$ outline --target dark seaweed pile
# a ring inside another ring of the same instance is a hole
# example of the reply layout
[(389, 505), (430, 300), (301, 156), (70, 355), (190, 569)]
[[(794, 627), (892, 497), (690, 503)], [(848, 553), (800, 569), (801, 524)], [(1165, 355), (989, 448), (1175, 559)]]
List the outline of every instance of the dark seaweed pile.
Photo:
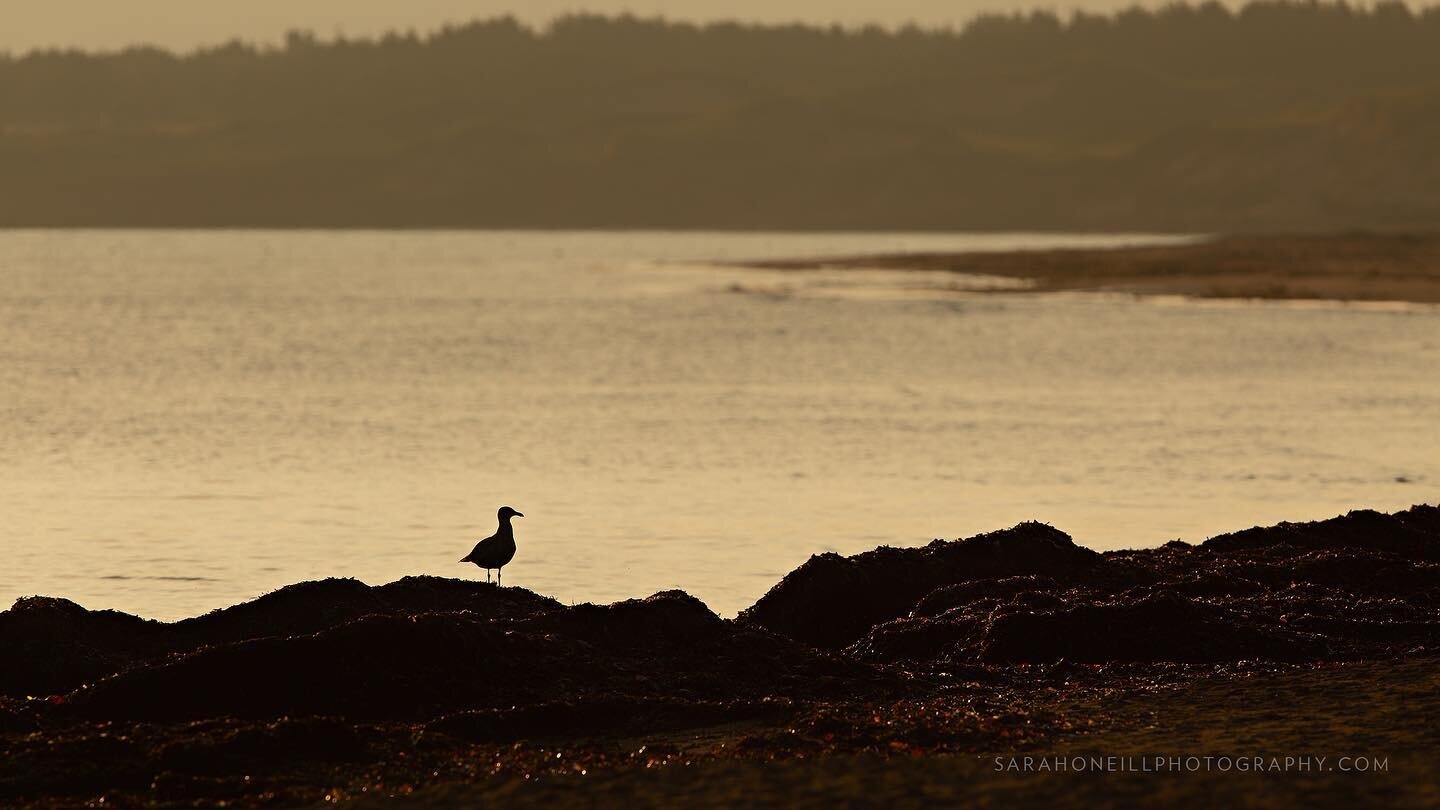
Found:
[(1176, 540), (1158, 549), (1096, 553), (1077, 547), (1068, 536), (1049, 526), (1032, 523), (958, 542), (936, 541), (921, 550), (881, 549), (846, 559), (833, 554), (812, 557), (739, 618), (742, 623), (772, 629), (861, 661), (934, 663), (1147, 662), (1218, 663), (1243, 660), (1298, 662), (1392, 656), (1440, 644), (1440, 508), (1421, 505), (1393, 516), (1363, 510), (1326, 521), (1252, 529), (1213, 538), (1196, 547)]
[[(725, 755), (770, 757), (806, 750), (921, 751), (1007, 744), (1066, 725), (1065, 718), (1035, 716), (1025, 690), (1061, 682), (1114, 690), (1196, 671), (1431, 656), (1440, 648), (1440, 508), (1421, 505), (1393, 515), (1364, 511), (1321, 522), (1251, 529), (1191, 545), (1176, 541), (1155, 549), (1096, 554), (1050, 526), (1031, 523), (965, 540), (810, 559), (735, 620), (722, 620), (696, 599), (678, 591), (609, 605), (566, 606), (523, 589), (415, 576), (379, 588), (337, 579), (293, 585), (244, 604), (181, 622), (161, 623), (45, 597), (24, 598), (0, 615), (0, 802), (105, 793), (167, 803), (221, 799), (311, 801), (329, 784), (379, 779), (375, 773), (436, 774), (471, 780), (512, 767), (557, 769), (562, 765), (516, 744), (541, 740), (613, 740), (729, 724), (750, 728)], [(493, 769), (478, 773), (477, 750), (494, 759)]]
[[(50, 695), (51, 715), (96, 720), (183, 721), (225, 716), (260, 719), (313, 713), (369, 720), (424, 720), (460, 709), (489, 709), (619, 694), (713, 700), (818, 693), (844, 693), (886, 680), (882, 672), (838, 654), (796, 644), (763, 629), (723, 621), (695, 598), (675, 591), (606, 606), (565, 606), (522, 589), (430, 578), (410, 578), (374, 589), (349, 579), (293, 585), (245, 605), (176, 624), (149, 622), (110, 612), (92, 613), (61, 599), (25, 599), (0, 617), (0, 643), (16, 654), (3, 685), (11, 697)], [(277, 633), (258, 619), (288, 614)]]

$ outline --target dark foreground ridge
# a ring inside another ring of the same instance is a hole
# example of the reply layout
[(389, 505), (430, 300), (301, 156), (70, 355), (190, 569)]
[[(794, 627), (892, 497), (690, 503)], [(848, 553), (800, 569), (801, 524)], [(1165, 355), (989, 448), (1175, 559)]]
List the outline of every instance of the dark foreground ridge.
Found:
[(1420, 506), (1392, 515), (1363, 511), (1321, 522), (1251, 529), (1192, 544), (1100, 554), (1077, 546), (1063, 531), (1038, 523), (913, 549), (884, 548), (847, 558), (829, 554), (812, 557), (735, 620), (723, 620), (690, 595), (674, 591), (606, 606), (567, 606), (524, 589), (417, 576), (379, 587), (338, 579), (296, 584), (241, 605), (175, 623), (156, 622), (47, 597), (23, 598), (0, 616), (0, 803), (79, 801), (107, 794), (111, 803), (299, 802), (458, 783), (707, 761), (791, 759), (817, 753), (871, 755), (1011, 751), (1059, 744), (1097, 723), (1121, 723), (1103, 700), (1133, 701), (1164, 687), (1194, 689), (1341, 667), (1382, 678), (1418, 665), (1433, 674), (1440, 643), (1440, 508)]

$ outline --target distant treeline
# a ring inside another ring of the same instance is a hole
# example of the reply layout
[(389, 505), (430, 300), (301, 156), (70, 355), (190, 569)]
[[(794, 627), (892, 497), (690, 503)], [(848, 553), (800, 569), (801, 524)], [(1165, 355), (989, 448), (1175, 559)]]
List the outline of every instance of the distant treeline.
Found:
[(1440, 11), (1413, 12), (1398, 2), (1368, 8), (1265, 2), (1234, 12), (1215, 4), (1062, 19), (1048, 13), (983, 17), (959, 31), (691, 25), (625, 18), (571, 17), (538, 31), (503, 18), (416, 36), (330, 41), (293, 33), (281, 49), (232, 44), (182, 55), (144, 48), (109, 54), (46, 52), (0, 57), (0, 226), (282, 226), (527, 227), (1290, 230), (1360, 227), (1431, 228), (1440, 222)]

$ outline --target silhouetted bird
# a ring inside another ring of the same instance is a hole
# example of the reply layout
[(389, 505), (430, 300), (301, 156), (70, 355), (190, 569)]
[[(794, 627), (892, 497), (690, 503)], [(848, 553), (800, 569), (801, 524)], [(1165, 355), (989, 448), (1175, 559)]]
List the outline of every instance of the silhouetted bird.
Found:
[(508, 506), (502, 506), (498, 511), (499, 527), (493, 535), (478, 542), (470, 553), (459, 562), (464, 563), (469, 562), (486, 569), (487, 581), (490, 581), (490, 569), (496, 569), (496, 583), (499, 584), (501, 569), (513, 559), (516, 551), (513, 529), (510, 521), (512, 517), (524, 517), (524, 515)]

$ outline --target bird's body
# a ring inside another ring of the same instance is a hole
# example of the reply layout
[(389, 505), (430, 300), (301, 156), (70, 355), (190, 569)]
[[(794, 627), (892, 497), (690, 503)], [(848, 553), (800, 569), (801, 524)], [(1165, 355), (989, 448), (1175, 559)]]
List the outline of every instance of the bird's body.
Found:
[(468, 562), (486, 570), (489, 581), (489, 571), (493, 569), (497, 571), (496, 577), (498, 582), (501, 569), (512, 560), (516, 552), (516, 547), (511, 517), (524, 517), (524, 515), (509, 507), (500, 507), (498, 514), (499, 526), (494, 534), (478, 542), (470, 553), (459, 562), (464, 563)]

